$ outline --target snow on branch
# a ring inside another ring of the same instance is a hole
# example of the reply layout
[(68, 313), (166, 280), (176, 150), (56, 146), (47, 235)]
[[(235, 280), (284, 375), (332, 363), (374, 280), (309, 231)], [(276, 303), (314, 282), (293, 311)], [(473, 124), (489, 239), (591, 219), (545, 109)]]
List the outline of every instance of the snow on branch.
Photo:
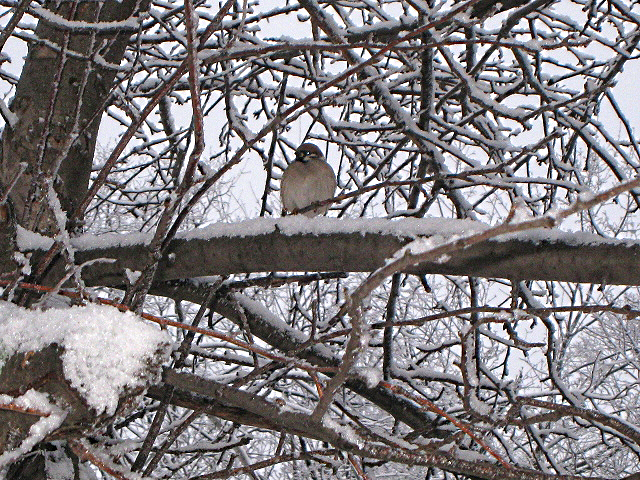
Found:
[[(416, 239), (432, 239), (437, 242), (483, 232), (490, 227), (480, 222), (438, 218), (412, 219), (374, 219), (300, 218), (294, 216), (279, 219), (261, 218), (234, 223), (219, 224), (178, 234), (167, 249), (167, 257), (162, 261), (156, 280), (161, 281), (233, 273), (273, 271), (336, 271), (351, 272), (372, 271), (380, 267), (399, 250)], [(556, 280), (562, 281), (635, 285), (640, 283), (639, 242), (609, 239), (583, 232), (568, 232), (550, 228), (536, 228), (530, 230), (498, 236), (462, 249), (454, 255), (431, 262), (423, 262), (407, 267), (405, 271), (418, 274), (437, 274), (472, 275), (481, 277)], [(149, 234), (127, 234), (84, 235), (72, 240), (78, 263), (97, 258), (115, 258), (118, 262), (97, 264), (82, 273), (87, 285), (119, 286), (124, 284), (126, 269), (139, 272), (143, 267)], [(47, 249), (52, 243), (51, 239), (19, 229), (18, 246), (24, 252)], [(274, 255), (273, 252), (288, 252), (288, 255)]]
[(62, 348), (61, 360), (65, 379), (95, 413), (111, 415), (115, 413), (120, 399), (124, 394), (145, 388), (159, 379), (159, 366), (166, 358), (170, 341), (168, 334), (148, 324), (131, 312), (121, 312), (112, 307), (93, 304), (68, 308), (56, 308), (43, 311), (25, 309), (7, 302), (0, 302), (0, 345), (2, 357), (5, 361), (14, 354), (40, 351), (54, 343)]

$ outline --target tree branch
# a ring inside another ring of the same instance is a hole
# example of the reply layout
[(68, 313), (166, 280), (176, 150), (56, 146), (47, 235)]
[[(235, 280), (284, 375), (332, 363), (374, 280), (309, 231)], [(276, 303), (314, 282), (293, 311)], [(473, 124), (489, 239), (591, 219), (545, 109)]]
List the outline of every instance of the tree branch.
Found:
[[(303, 222), (294, 217), (279, 219), (258, 219), (232, 224), (218, 225), (177, 236), (170, 244), (167, 256), (161, 261), (155, 281), (163, 281), (204, 276), (254, 272), (293, 271), (323, 271), (370, 272), (382, 266), (392, 255), (417, 237), (432, 238), (438, 243), (457, 234), (480, 232), (489, 227), (481, 223), (446, 219), (412, 219), (396, 220), (372, 219), (346, 220), (330, 218), (315, 218)], [(460, 250), (454, 255), (409, 266), (402, 270), (407, 273), (460, 275), (521, 280), (551, 280), (571, 282), (640, 285), (640, 242), (609, 240), (593, 235), (540, 228), (489, 239)], [(124, 284), (124, 268), (136, 271), (144, 269), (147, 237), (142, 234), (96, 236), (86, 235), (71, 241), (77, 249), (76, 262), (81, 263), (98, 258), (115, 258), (117, 262), (96, 264), (82, 273), (87, 285), (120, 286)], [(17, 242), (23, 252), (45, 249), (49, 240), (42, 237), (36, 242), (22, 230)], [(2, 272), (12, 271), (13, 265), (2, 264)]]

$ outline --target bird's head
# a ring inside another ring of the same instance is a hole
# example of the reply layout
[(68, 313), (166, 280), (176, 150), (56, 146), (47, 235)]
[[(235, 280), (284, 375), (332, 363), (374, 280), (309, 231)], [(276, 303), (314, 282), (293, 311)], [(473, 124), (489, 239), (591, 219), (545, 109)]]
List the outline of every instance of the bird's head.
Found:
[(304, 143), (300, 145), (296, 151), (295, 156), (296, 161), (300, 161), (304, 163), (309, 161), (313, 159), (317, 159), (324, 160), (324, 156), (322, 152), (319, 147), (314, 144), (310, 143)]

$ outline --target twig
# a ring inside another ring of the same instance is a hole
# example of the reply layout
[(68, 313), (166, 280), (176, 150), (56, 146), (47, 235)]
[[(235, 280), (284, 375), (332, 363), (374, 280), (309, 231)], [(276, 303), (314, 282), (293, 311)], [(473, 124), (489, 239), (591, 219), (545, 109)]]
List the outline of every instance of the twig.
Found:
[[(188, 68), (186, 59), (175, 72), (155, 94), (138, 116), (131, 124), (109, 156), (85, 195), (74, 211), (69, 220), (70, 224), (76, 224), (83, 216), (90, 203), (99, 190), (104, 184), (109, 174), (119, 159), (126, 146), (133, 137), (136, 132), (160, 101), (186, 73)], [(207, 39), (216, 31), (225, 15), (234, 3), (234, 0), (227, 0), (210, 23), (200, 39), (200, 45), (204, 45)], [(36, 271), (36, 278), (45, 272), (61, 248), (60, 242), (56, 242), (43, 257)]]
[(21, 406), (14, 403), (2, 403), (0, 406), (0, 410), (4, 410), (17, 412), (41, 417), (50, 417), (51, 413), (34, 408)]
[(330, 406), (334, 397), (338, 390), (347, 379), (356, 363), (360, 353), (368, 344), (369, 337), (366, 330), (366, 325), (362, 318), (361, 311), (355, 309), (351, 311), (351, 318), (352, 326), (349, 339), (343, 356), (338, 369), (334, 376), (328, 382), (311, 416), (312, 421), (320, 421)]
[(366, 474), (360, 465), (357, 461), (353, 454), (349, 453), (347, 457), (349, 461), (355, 470), (358, 476), (363, 480), (370, 480), (370, 477), (366, 475)]
[(420, 397), (409, 392), (399, 386), (391, 384), (383, 380), (379, 385), (397, 394), (402, 395), (414, 401), (427, 408), (431, 411), (447, 419), (471, 438), (495, 458), (503, 466), (508, 469), (513, 469), (513, 466), (510, 465), (483, 440), (475, 434), (462, 422), (461, 422), (424, 397)]
[[(129, 473), (131, 472), (126, 472), (124, 468), (114, 465), (111, 461), (100, 458), (96, 453), (92, 452), (89, 446), (87, 446), (84, 440), (69, 439), (68, 443), (75, 454), (81, 459), (90, 462), (102, 471), (114, 477), (119, 480), (133, 480), (134, 476)], [(137, 479), (138, 475), (134, 475)]]
[(243, 474), (252, 472), (280, 463), (289, 462), (299, 460), (312, 460), (320, 462), (323, 461), (317, 456), (334, 456), (340, 452), (335, 449), (326, 449), (324, 450), (316, 450), (305, 452), (275, 456), (269, 459), (257, 462), (250, 465), (203, 475), (192, 477), (188, 480), (210, 480), (217, 479), (236, 478)]

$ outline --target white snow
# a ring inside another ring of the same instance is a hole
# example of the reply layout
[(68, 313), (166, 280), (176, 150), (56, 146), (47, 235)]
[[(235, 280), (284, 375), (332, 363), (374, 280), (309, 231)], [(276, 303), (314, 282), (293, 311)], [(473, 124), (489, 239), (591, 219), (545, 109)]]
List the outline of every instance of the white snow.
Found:
[(375, 424), (373, 425), (368, 425), (368, 428), (374, 433), (384, 439), (391, 444), (394, 444), (401, 448), (408, 450), (416, 450), (420, 447), (414, 443), (406, 441), (399, 436), (390, 434), (388, 430), (386, 430), (383, 425), (382, 428), (378, 428)]
[[(452, 234), (448, 236), (444, 236), (440, 234), (435, 234), (428, 237), (420, 237), (412, 241), (394, 253), (394, 255), (388, 261), (390, 262), (403, 257), (408, 254), (415, 255), (423, 254), (437, 247), (446, 243), (452, 242), (461, 237), (457, 234)], [(450, 260), (450, 255), (440, 255), (436, 260), (437, 263), (445, 263)], [(482, 230), (471, 231), (470, 229), (469, 234), (479, 232)]]
[(495, 462), (496, 460), (492, 457), (473, 450), (464, 450), (456, 448), (454, 454), (456, 457), (468, 462)]
[(5, 120), (12, 129), (17, 125), (19, 119), (18, 119), (17, 115), (12, 112), (6, 104), (2, 98), (0, 98), (0, 113)]
[(326, 415), (322, 420), (323, 426), (334, 431), (336, 433), (342, 438), (353, 445), (360, 447), (363, 445), (363, 440), (351, 426), (344, 424), (338, 423)]
[[(307, 341), (308, 337), (300, 331), (290, 326), (278, 316), (272, 312), (262, 303), (254, 300), (244, 294), (236, 293), (233, 296), (238, 305), (247, 312), (260, 317), (261, 321), (268, 324), (272, 328), (274, 332), (281, 332), (292, 339), (301, 344)], [(316, 344), (311, 347), (314, 352), (327, 358), (335, 358), (335, 356), (327, 346), (320, 344)]]
[[(89, 462), (78, 463), (75, 467), (73, 462), (66, 452), (66, 442), (60, 441), (55, 441), (48, 443), (56, 448), (52, 451), (48, 450), (43, 452), (45, 460), (45, 470), (47, 480), (71, 480), (77, 478), (80, 480), (98, 480), (96, 474), (92, 469)], [(77, 467), (77, 473), (75, 470)]]
[(134, 31), (140, 21), (138, 17), (132, 16), (122, 21), (104, 22), (93, 22), (75, 21), (69, 20), (42, 7), (30, 7), (30, 13), (52, 25), (58, 26), (63, 28), (77, 31), (82, 30), (86, 31), (91, 30), (98, 32), (119, 31)]
[(261, 320), (273, 326), (275, 331), (285, 331), (295, 340), (302, 343), (308, 340), (307, 336), (298, 330), (292, 328), (278, 316), (272, 312), (262, 303), (254, 300), (244, 294), (234, 293), (234, 298), (238, 305), (246, 311), (261, 318)]
[(60, 451), (57, 450), (53, 452), (49, 452), (46, 456), (45, 465), (46, 478), (50, 480), (66, 480), (74, 478), (74, 467), (71, 458)]
[(11, 403), (20, 407), (33, 409), (48, 414), (42, 417), (30, 427), (29, 434), (21, 443), (18, 447), (12, 450), (5, 451), (0, 457), (0, 467), (9, 464), (28, 452), (39, 442), (61, 425), (66, 415), (62, 410), (50, 402), (46, 394), (30, 389), (21, 396), (16, 398), (13, 398), (7, 395), (0, 395), (0, 402), (7, 404)]
[(376, 387), (382, 380), (382, 373), (380, 369), (371, 367), (357, 367), (354, 372), (358, 376), (365, 381), (368, 388), (372, 389)]
[(71, 308), (51, 309), (44, 311), (26, 309), (7, 302), (0, 302), (0, 344), (3, 359), (17, 352), (38, 351), (51, 344), (56, 344), (65, 348), (62, 356), (64, 376), (91, 407), (98, 413), (114, 414), (120, 396), (127, 389), (147, 386), (153, 379), (145, 378), (149, 359), (161, 350), (168, 359), (170, 340), (169, 334), (145, 322), (132, 312), (121, 312), (113, 307), (100, 305), (75, 306)]
[(492, 414), (493, 409), (487, 404), (477, 397), (476, 391), (472, 391), (469, 399), (471, 408), (476, 412), (482, 415), (488, 416)]
[(135, 270), (128, 269), (130, 268), (125, 268), (125, 274), (129, 283), (131, 285), (135, 284), (143, 272)]
[(440, 255), (436, 260), (436, 263), (441, 264), (443, 264), (449, 262), (451, 259), (451, 255), (446, 254), (442, 254), (444, 255)]
[(13, 257), (17, 264), (21, 266), (20, 272), (25, 275), (30, 275), (32, 271), (30, 261), (30, 254), (26, 255), (20, 252), (14, 252)]
[(57, 223), (58, 231), (55, 237), (64, 247), (71, 262), (73, 262), (75, 258), (75, 251), (70, 242), (70, 236), (66, 227), (67, 225), (67, 215), (63, 210), (58, 195), (53, 186), (53, 181), (49, 180), (47, 183), (47, 197), (49, 205), (52, 210)]
[(368, 233), (397, 235), (402, 237), (423, 235), (459, 233), (461, 229), (482, 230), (488, 228), (483, 223), (464, 220), (451, 220), (439, 218), (409, 219), (390, 220), (383, 218), (354, 218), (350, 219), (342, 218), (318, 217), (309, 219), (301, 215), (295, 215), (277, 219), (261, 218), (230, 224), (216, 224), (206, 228), (192, 231), (180, 236), (183, 238), (208, 238), (230, 236), (248, 236), (271, 233), (278, 231), (286, 235), (307, 234), (358, 233), (364, 235)]
[(16, 230), (16, 240), (18, 248), (22, 251), (33, 250), (48, 250), (53, 244), (53, 239), (26, 229), (18, 225)]
[(595, 197), (595, 193), (589, 190), (581, 192), (578, 196), (578, 201), (586, 203), (592, 201)]

